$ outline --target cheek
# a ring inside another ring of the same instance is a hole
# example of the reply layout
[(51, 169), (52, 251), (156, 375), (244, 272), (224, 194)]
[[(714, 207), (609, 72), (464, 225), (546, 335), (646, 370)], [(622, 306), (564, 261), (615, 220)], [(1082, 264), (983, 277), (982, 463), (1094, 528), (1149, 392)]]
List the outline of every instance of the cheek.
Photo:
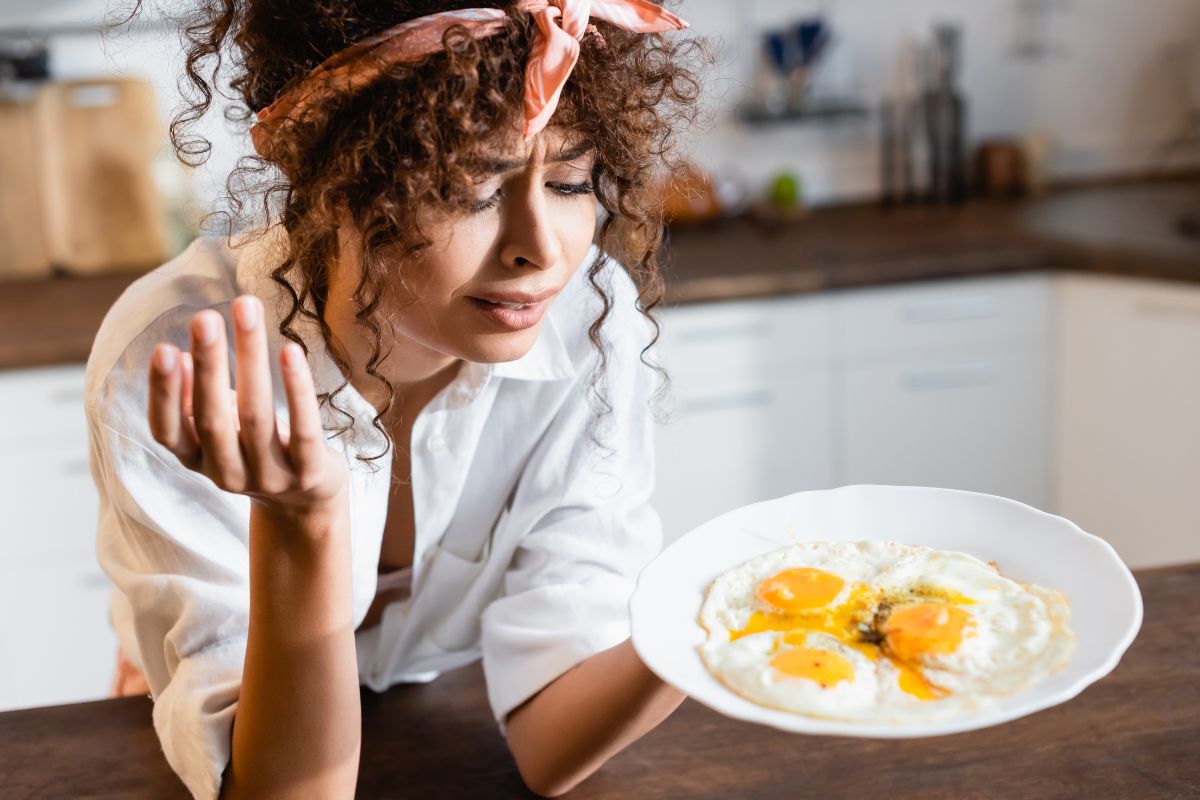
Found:
[(578, 203), (580, 207), (572, 218), (569, 235), (572, 249), (577, 250), (580, 256), (585, 252), (592, 242), (595, 234), (597, 219), (597, 203), (589, 198), (586, 202), (582, 200)]
[(447, 305), (457, 290), (472, 281), (481, 269), (481, 259), (488, 251), (491, 239), (483, 232), (472, 231), (473, 226), (465, 226), (445, 239), (438, 239), (418, 259), (404, 266), (401, 280), (396, 281), (397, 296), (409, 302), (432, 309)]

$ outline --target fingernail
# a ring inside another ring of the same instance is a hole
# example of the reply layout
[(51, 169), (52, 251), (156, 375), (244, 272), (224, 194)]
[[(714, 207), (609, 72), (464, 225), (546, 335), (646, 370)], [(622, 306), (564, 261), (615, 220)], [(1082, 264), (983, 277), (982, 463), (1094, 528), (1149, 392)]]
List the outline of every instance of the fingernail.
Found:
[(284, 346), (282, 351), (283, 355), (284, 366), (290, 370), (295, 370), (299, 368), (303, 362), (303, 353), (299, 345), (294, 342), (287, 342)]
[(154, 364), (157, 370), (162, 373), (167, 374), (173, 371), (176, 363), (176, 354), (174, 348), (167, 345), (161, 345), (155, 350), (154, 357)]
[(197, 317), (199, 332), (199, 337), (201, 344), (210, 344), (214, 343), (217, 337), (217, 322), (213, 315), (209, 314), (202, 314)]
[(234, 314), (236, 322), (240, 330), (248, 332), (253, 330), (257, 324), (258, 320), (258, 304), (252, 300), (247, 298), (241, 298), (234, 305)]

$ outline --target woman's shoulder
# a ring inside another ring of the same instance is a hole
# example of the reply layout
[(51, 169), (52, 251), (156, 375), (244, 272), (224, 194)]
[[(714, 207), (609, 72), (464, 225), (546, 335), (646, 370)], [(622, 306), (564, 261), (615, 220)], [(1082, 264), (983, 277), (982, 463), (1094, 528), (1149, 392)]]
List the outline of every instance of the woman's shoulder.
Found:
[(107, 389), (124, 390), (128, 381), (142, 385), (151, 350), (159, 341), (168, 341), (187, 350), (187, 322), (198, 309), (217, 307), (232, 301), (237, 295), (236, 255), (225, 237), (200, 237), (172, 259), (133, 282), (110, 308), (101, 324), (88, 359), (85, 383), (86, 404), (90, 409), (102, 401)]

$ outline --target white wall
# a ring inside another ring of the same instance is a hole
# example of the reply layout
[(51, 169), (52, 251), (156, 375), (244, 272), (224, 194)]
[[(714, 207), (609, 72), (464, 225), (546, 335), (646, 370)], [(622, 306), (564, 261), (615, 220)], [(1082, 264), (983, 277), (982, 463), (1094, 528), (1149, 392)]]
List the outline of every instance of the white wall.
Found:
[(1055, 46), (1047, 58), (1033, 60), (1016, 56), (1019, 0), (748, 0), (685, 0), (683, 10), (698, 32), (723, 32), (724, 52), (715, 80), (718, 110), (713, 128), (693, 139), (698, 160), (710, 167), (733, 162), (757, 182), (783, 166), (800, 172), (814, 198), (874, 196), (878, 186), (877, 129), (873, 123), (784, 127), (766, 131), (748, 131), (733, 122), (728, 111), (743, 94), (752, 74), (758, 31), (818, 10), (827, 14), (838, 37), (821, 89), (859, 94), (872, 105), (896, 92), (901, 66), (911, 62), (914, 43), (926, 40), (935, 21), (955, 22), (965, 30), (961, 85), (970, 105), (970, 132), (973, 139), (1045, 132), (1052, 139), (1051, 172), (1059, 177), (1078, 177), (1120, 172), (1143, 172), (1155, 165), (1154, 152), (1183, 126), (1189, 106), (1200, 107), (1200, 62), (1191, 58), (1200, 45), (1200, 1), (1184, 0), (1055, 0), (1046, 33)]
[[(1057, 176), (1074, 177), (1143, 170), (1153, 166), (1153, 151), (1182, 126), (1191, 96), (1200, 96), (1200, 88), (1189, 88), (1187, 61), (1179, 53), (1200, 43), (1200, 0), (1053, 0), (1048, 33), (1056, 52), (1042, 60), (1021, 59), (1014, 54), (1019, 0), (682, 0), (679, 8), (698, 33), (717, 37), (722, 57), (709, 81), (709, 123), (689, 136), (696, 160), (709, 169), (733, 165), (758, 186), (781, 167), (797, 171), (804, 179), (810, 199), (817, 202), (873, 196), (877, 189), (877, 131), (873, 121), (827, 126), (790, 126), (750, 132), (734, 122), (731, 113), (751, 76), (757, 31), (818, 10), (827, 14), (840, 40), (820, 81), (825, 88), (858, 93), (872, 105), (898, 88), (898, 66), (910, 60), (913, 43), (925, 39), (935, 20), (958, 21), (965, 30), (962, 84), (970, 103), (970, 130), (975, 138), (1042, 132), (1054, 140), (1050, 169)], [(165, 119), (176, 98), (173, 90), (180, 63), (179, 46), (169, 33), (119, 35), (106, 41), (94, 36), (59, 37), (53, 44), (54, 69), (62, 76), (90, 75), (99, 71), (141, 74), (160, 89)], [(0, 26), (44, 21), (99, 20), (111, 3), (119, 7), (129, 0), (6, 0), (0, 12)], [(196, 175), (199, 197), (207, 204), (219, 195), (224, 176), (245, 145), (214, 114), (203, 127), (216, 146), (211, 164)]]

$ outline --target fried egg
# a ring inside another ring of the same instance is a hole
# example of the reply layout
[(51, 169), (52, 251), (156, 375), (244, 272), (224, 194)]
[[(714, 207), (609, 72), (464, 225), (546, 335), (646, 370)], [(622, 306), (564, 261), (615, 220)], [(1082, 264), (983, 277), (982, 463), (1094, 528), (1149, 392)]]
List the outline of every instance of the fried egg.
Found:
[(897, 722), (949, 716), (983, 706), (1035, 682), (1065, 666), (1074, 648), (1069, 602), (1061, 592), (1003, 577), (993, 564), (964, 553), (886, 541), (807, 542), (764, 554), (718, 576), (708, 589), (698, 620), (709, 633), (699, 652), (710, 672), (732, 690), (760, 705), (830, 719)]

